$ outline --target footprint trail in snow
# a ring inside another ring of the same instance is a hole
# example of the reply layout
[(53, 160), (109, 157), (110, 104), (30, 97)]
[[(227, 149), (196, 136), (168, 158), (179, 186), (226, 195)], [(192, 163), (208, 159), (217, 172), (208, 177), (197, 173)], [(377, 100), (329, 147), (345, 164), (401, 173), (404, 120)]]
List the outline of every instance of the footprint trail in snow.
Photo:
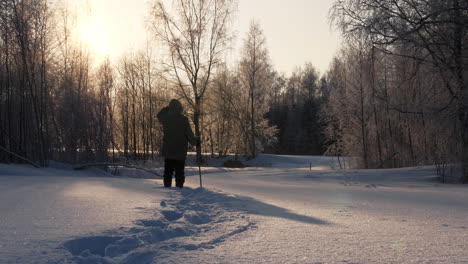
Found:
[(135, 221), (135, 226), (130, 228), (122, 228), (107, 231), (103, 234), (76, 238), (66, 242), (62, 245), (72, 255), (68, 260), (77, 263), (86, 263), (90, 264), (99, 263), (151, 263), (159, 259), (163, 259), (165, 255), (172, 254), (176, 251), (187, 251), (212, 248), (239, 233), (255, 228), (255, 223), (250, 218), (231, 207), (226, 206), (236, 198), (203, 189), (186, 189), (174, 191), (173, 199), (160, 202), (160, 207), (155, 212), (154, 218)]

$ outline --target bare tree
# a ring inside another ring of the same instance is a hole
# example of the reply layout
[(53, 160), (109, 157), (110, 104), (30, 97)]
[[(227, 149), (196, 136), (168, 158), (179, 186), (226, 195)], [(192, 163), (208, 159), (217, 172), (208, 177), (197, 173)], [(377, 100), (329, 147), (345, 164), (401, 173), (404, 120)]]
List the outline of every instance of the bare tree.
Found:
[(100, 66), (97, 71), (97, 89), (95, 97), (96, 101), (95, 108), (96, 120), (96, 145), (96, 161), (106, 161), (108, 157), (108, 151), (113, 141), (114, 120), (113, 116), (112, 95), (114, 92), (114, 73), (111, 65), (109, 59), (106, 59)]
[(239, 143), (237, 139), (238, 132), (236, 127), (237, 121), (232, 110), (231, 103), (235, 101), (234, 97), (238, 91), (239, 81), (234, 72), (230, 71), (227, 67), (223, 67), (222, 70), (218, 72), (214, 78), (213, 88), (207, 92), (207, 106), (208, 132), (208, 141), (204, 140), (206, 146), (208, 144), (212, 154), (217, 153), (219, 157), (224, 157), (229, 153), (233, 153), (238, 149), (237, 146)]
[(133, 159), (145, 159), (154, 157), (154, 152), (159, 150), (160, 144), (158, 139), (162, 132), (156, 121), (155, 113), (162, 108), (162, 102), (166, 102), (169, 97), (164, 88), (164, 83), (158, 83), (155, 77), (157, 74), (152, 62), (151, 52), (148, 50), (144, 51), (134, 52), (129, 53), (122, 57), (117, 67), (116, 90), (116, 107), (118, 110), (115, 114), (117, 122), (117, 132), (118, 136), (116, 141), (122, 146), (125, 158), (130, 158), (129, 152), (133, 152)]
[(370, 168), (369, 123), (370, 119), (369, 102), (369, 78), (368, 74), (369, 70), (365, 48), (360, 40), (342, 50), (342, 56), (339, 60), (335, 60), (331, 71), (328, 73), (329, 77), (334, 78), (336, 83), (331, 83), (330, 95), (324, 113), (327, 117), (328, 129), (325, 131), (329, 141), (331, 141), (328, 152), (333, 155), (350, 155), (359, 158), (358, 162), (358, 166), (365, 168)]
[(46, 165), (50, 145), (48, 140), (49, 126), (48, 106), (50, 99), (50, 91), (48, 83), (50, 62), (49, 57), (51, 50), (51, 30), (49, 26), (52, 13), (48, 1), (13, 1), (1, 1), (0, 6), (0, 22), (1, 40), (0, 49), (2, 60), (2, 74), (0, 108), (6, 106), (3, 112), (7, 118), (2, 119), (0, 133), (7, 148), (11, 152), (15, 152)]
[[(200, 122), (202, 111), (202, 105), (205, 93), (212, 79), (212, 73), (221, 61), (223, 53), (230, 44), (231, 36), (228, 32), (228, 27), (236, 2), (235, 0), (174, 0), (172, 10), (168, 10), (161, 0), (154, 3), (151, 14), (153, 31), (156, 35), (168, 49), (169, 53), (165, 63), (171, 81), (179, 88), (178, 92), (187, 102), (193, 113), (192, 119), (195, 127), (195, 136), (200, 137), (202, 133)], [(201, 147), (197, 145), (197, 156), (201, 159)]]

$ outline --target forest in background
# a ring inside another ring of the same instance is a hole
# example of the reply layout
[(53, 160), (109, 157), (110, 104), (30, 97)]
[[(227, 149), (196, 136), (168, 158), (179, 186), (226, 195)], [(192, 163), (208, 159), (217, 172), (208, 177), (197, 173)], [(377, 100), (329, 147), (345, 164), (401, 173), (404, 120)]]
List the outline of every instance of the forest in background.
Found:
[[(194, 39), (207, 41), (206, 32), (193, 32), (187, 43), (173, 43), (169, 36), (160, 36), (155, 42), (170, 47), (166, 58), (155, 58), (151, 49), (131, 51), (123, 56), (114, 64), (107, 60), (97, 63), (88, 49), (71, 40), (75, 16), (62, 1), (52, 5), (47, 0), (26, 0), (22, 1), (5, 1), (1, 2), (0, 87), (0, 114), (1, 118), (0, 145), (7, 150), (45, 165), (49, 159), (78, 163), (88, 161), (103, 161), (121, 159), (145, 160), (154, 158), (158, 156), (162, 138), (162, 129), (156, 118), (156, 113), (173, 98), (180, 98), (193, 122), (197, 116), (196, 134), (203, 140), (203, 153), (220, 156), (230, 153), (255, 155), (256, 152), (266, 150), (277, 153), (323, 154), (318, 113), (321, 100), (319, 74), (310, 63), (303, 69), (298, 68), (290, 79), (276, 72), (271, 63), (265, 38), (259, 24), (252, 22), (251, 29), (245, 39), (240, 62), (230, 67), (222, 60), (223, 53), (230, 47), (232, 34), (227, 23), (235, 6), (235, 1), (208, 1), (201, 7), (208, 10), (217, 2), (225, 13), (217, 18), (225, 21), (196, 21), (206, 26), (219, 27), (218, 45), (211, 54), (204, 53), (209, 47), (205, 42), (199, 43)], [(179, 65), (171, 65), (171, 57), (179, 55), (172, 52), (178, 44), (191, 52), (196, 44), (199, 54), (187, 59), (192, 65), (184, 65), (185, 54), (179, 58)], [(158, 12), (167, 12), (156, 1), (151, 12), (153, 19), (152, 24), (155, 36), (164, 24)], [(0, 155), (2, 161), (17, 160), (4, 150)], [(185, 21), (177, 21), (187, 28), (198, 26)], [(198, 86), (193, 89), (192, 84), (198, 81)], [(177, 70), (184, 73), (177, 75)], [(189, 34), (185, 31), (178, 34)]]
[(345, 154), (351, 156), (360, 168), (389, 168), (435, 164), (443, 181), (468, 183), (468, 45), (468, 1), (454, 0), (398, 0), (394, 1), (382, 0), (336, 0), (330, 12), (332, 22), (342, 30), (346, 43), (334, 60), (327, 75), (329, 91), (328, 101), (323, 109), (326, 126), (325, 132), (328, 144), (327, 153), (333, 155)]
[[(169, 7), (158, 1), (152, 2), (148, 29), (156, 39), (146, 49), (130, 51), (114, 63), (107, 59), (97, 64), (89, 50), (72, 39), (74, 16), (64, 2), (41, 0), (10, 0), (0, 2), (0, 162), (20, 162), (14, 153), (47, 167), (49, 159), (77, 163), (92, 161), (127, 161), (158, 158), (162, 137), (162, 131), (155, 114), (173, 98), (181, 99), (193, 124), (195, 134), (204, 142), (196, 154), (207, 153), (214, 156), (224, 156), (230, 153), (254, 157), (260, 152), (283, 154), (322, 154), (352, 157), (353, 168), (386, 168), (435, 164), (444, 180), (468, 182), (468, 143), (467, 46), (468, 2), (463, 0), (440, 1), (406, 0), (337, 0), (330, 11), (331, 23), (342, 29), (345, 40), (326, 73), (320, 74), (313, 66), (313, 62), (304, 64), (287, 77), (274, 69), (260, 24), (252, 22), (236, 64), (226, 63), (224, 55), (233, 42), (231, 28), (236, 1), (224, 0), (177, 0)], [(164, 56), (156, 57), (151, 45), (165, 47)], [(462, 164), (462, 173), (450, 164)]]

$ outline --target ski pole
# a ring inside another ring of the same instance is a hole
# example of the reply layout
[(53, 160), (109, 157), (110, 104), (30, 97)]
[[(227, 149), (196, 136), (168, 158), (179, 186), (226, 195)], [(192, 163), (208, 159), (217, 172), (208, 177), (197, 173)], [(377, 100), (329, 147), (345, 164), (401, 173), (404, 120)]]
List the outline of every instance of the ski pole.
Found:
[(201, 144), (200, 139), (198, 139), (197, 144), (197, 146), (200, 150), (200, 155), (197, 150), (197, 162), (198, 164), (199, 174), (200, 188), (203, 188), (202, 183), (201, 165)]
[(204, 188), (202, 186), (202, 182), (201, 167), (201, 163), (199, 160), (198, 164), (199, 172), (200, 188)]

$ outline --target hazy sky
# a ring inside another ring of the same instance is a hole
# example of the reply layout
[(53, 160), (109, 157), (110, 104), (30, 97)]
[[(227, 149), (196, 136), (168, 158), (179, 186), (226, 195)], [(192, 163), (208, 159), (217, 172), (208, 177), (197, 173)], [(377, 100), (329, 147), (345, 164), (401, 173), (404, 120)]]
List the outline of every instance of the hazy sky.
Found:
[[(236, 37), (231, 57), (237, 58), (250, 23), (253, 18), (260, 23), (265, 35), (272, 62), (277, 70), (288, 74), (296, 67), (302, 65), (306, 62), (311, 62), (322, 73), (327, 69), (330, 62), (339, 45), (339, 35), (336, 31), (332, 32), (328, 19), (328, 12), (333, 0), (239, 0), (238, 10), (234, 22)], [(137, 49), (145, 46), (148, 35), (145, 29), (145, 21), (148, 16), (148, 0), (81, 0), (91, 8), (80, 11), (88, 15), (81, 17), (78, 27), (78, 35), (98, 53), (102, 55), (108, 55), (112, 58), (116, 58), (129, 49)]]
[(289, 73), (297, 66), (302, 65), (306, 62), (310, 62), (322, 72), (326, 70), (335, 52), (340, 45), (338, 32), (332, 33), (329, 25), (328, 16), (328, 11), (334, 0), (239, 0), (238, 27), (240, 39), (238, 39), (238, 47), (242, 46), (242, 42), (249, 27), (250, 21), (254, 19), (259, 22), (264, 32), (272, 61), (277, 69), (282, 72)]

